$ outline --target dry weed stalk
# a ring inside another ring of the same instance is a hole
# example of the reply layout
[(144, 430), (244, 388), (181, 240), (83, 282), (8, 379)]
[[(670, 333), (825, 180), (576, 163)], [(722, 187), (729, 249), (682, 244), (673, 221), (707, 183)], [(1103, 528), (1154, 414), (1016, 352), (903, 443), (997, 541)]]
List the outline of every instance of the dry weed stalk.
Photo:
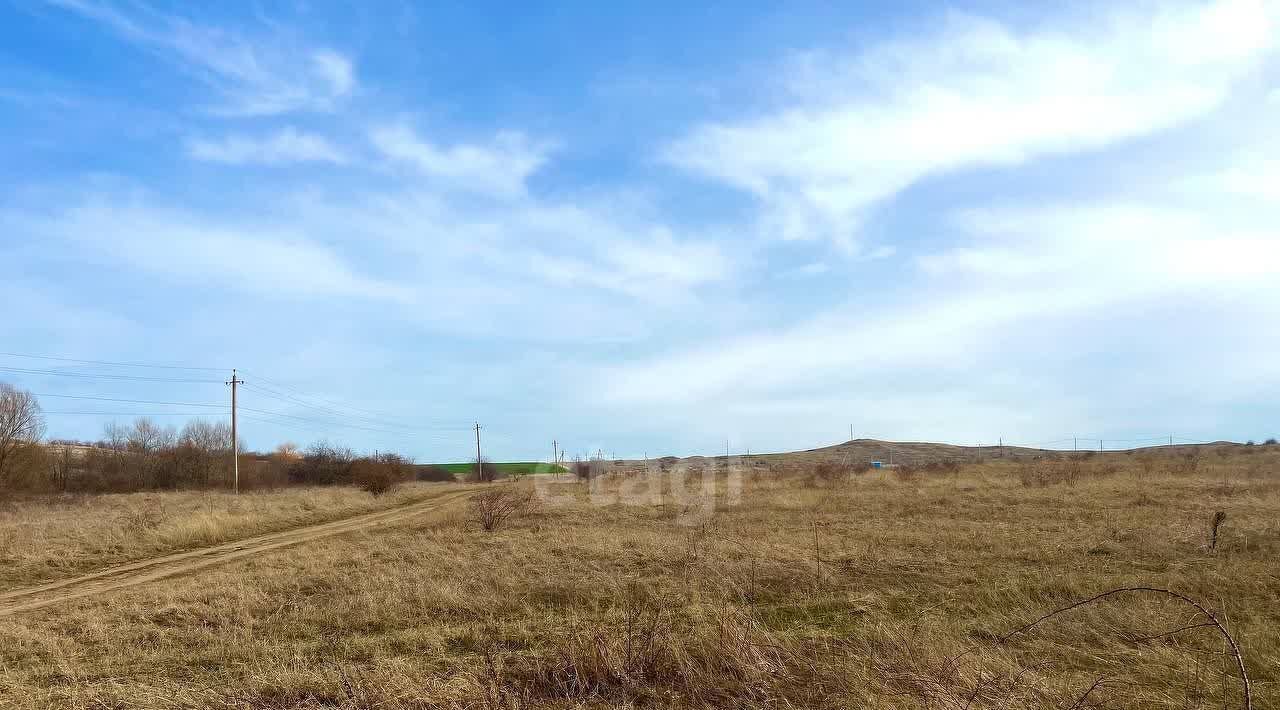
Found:
[(1044, 622), (1059, 615), (1103, 600), (1110, 597), (1127, 593), (1140, 593), (1164, 595), (1186, 604), (1208, 619), (1208, 623), (1189, 626), (1164, 634), (1165, 636), (1194, 628), (1209, 626), (1215, 628), (1229, 647), (1229, 655), (1234, 659), (1242, 684), (1242, 710), (1252, 710), (1251, 686), (1241, 651), (1235, 639), (1213, 613), (1200, 603), (1184, 595), (1168, 589), (1149, 587), (1126, 587), (1109, 590), (1089, 598), (1055, 610), (999, 638), (997, 642), (1003, 644), (1011, 638), (1029, 631)]
[(1215, 514), (1211, 524), (1211, 532), (1209, 546), (1210, 552), (1215, 551), (1218, 543), (1219, 535), (1219, 530), (1221, 526), (1225, 521), (1227, 517), (1225, 511), (1217, 511)]

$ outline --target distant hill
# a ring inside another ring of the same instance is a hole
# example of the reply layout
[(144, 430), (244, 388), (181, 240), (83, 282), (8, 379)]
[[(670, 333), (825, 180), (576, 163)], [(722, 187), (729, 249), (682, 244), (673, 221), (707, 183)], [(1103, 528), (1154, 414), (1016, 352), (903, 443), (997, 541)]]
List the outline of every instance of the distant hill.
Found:
[[(1053, 450), (1014, 446), (969, 446), (924, 442), (894, 442), (872, 439), (855, 439), (830, 446), (790, 452), (762, 453), (748, 456), (734, 455), (740, 459), (782, 465), (810, 464), (825, 461), (844, 461), (855, 463), (878, 461), (895, 464), (919, 465), (944, 461), (973, 462), (995, 459), (1020, 460), (1069, 455), (1071, 451)], [(1235, 442), (1220, 441), (1203, 444), (1145, 447), (1150, 450), (1166, 453), (1181, 453), (1207, 448), (1244, 446)], [(724, 456), (707, 457), (703, 456), (681, 457), (667, 456), (656, 460), (667, 465), (724, 460)], [(644, 462), (640, 460), (617, 460), (604, 462), (611, 469), (628, 469), (641, 467)], [(1100, 454), (1091, 450), (1081, 449), (1078, 453), (1082, 455), (1128, 455), (1141, 449), (1109, 450)]]

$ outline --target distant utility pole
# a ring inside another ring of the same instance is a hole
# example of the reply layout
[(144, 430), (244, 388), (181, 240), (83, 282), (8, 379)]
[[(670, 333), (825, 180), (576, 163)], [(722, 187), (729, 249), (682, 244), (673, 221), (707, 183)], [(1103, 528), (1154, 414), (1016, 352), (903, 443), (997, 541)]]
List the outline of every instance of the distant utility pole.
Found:
[(853, 442), (854, 436), (854, 429), (853, 424), (850, 424), (850, 431), (849, 440)]
[(1073, 436), (1073, 452), (1079, 451), (1078, 450), (1078, 437)]
[(231, 385), (231, 432), (233, 459), (233, 469), (234, 473), (233, 484), (234, 493), (238, 494), (238, 445), (237, 422), (237, 386), (245, 382), (238, 379), (236, 369), (233, 368), (232, 377), (230, 381), (225, 384)]
[(1003, 458), (1005, 454), (1002, 437), (998, 439), (1000, 451), (1000, 457)]
[(557, 441), (553, 439), (553, 458), (552, 460), (553, 464), (557, 464), (559, 462), (558, 443)]
[(1171, 449), (1173, 446), (1173, 435), (1169, 435), (1169, 445)]
[(477, 421), (474, 426), (476, 437), (477, 465), (477, 481), (484, 481), (483, 473), (481, 453), (480, 433), (481, 427)]
[(1103, 439), (1099, 439), (1099, 451), (1100, 453), (1104, 451), (1104, 443)]

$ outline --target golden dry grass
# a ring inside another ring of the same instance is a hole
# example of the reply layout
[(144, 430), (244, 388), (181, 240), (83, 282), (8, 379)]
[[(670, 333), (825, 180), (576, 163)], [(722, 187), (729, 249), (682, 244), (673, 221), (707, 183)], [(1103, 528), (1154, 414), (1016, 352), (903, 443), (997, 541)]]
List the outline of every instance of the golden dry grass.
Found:
[[(1104, 681), (1077, 707), (1238, 708), (1239, 683), (1225, 676), (1221, 643), (1204, 629), (1142, 640), (1196, 621), (1183, 607), (1134, 595), (1068, 613), (1002, 645), (993, 639), (1057, 607), (1111, 588), (1138, 585), (1172, 588), (1205, 602), (1225, 619), (1246, 652), (1257, 708), (1280, 708), (1280, 452), (1273, 450), (1204, 459), (1193, 473), (1175, 459), (1144, 467), (1136, 457), (1102, 456), (1085, 463), (1074, 482), (1040, 486), (1019, 464), (990, 463), (949, 474), (868, 474), (816, 488), (803, 473), (749, 473), (737, 505), (726, 505), (727, 480), (717, 480), (721, 502), (709, 518), (697, 518), (668, 491), (643, 504), (594, 504), (584, 483), (557, 483), (559, 498), (489, 534), (468, 525), (466, 512), (340, 537), (103, 599), (0, 620), (0, 706), (18, 708), (329, 708), (720, 707), (1069, 708), (1101, 677)], [(1227, 513), (1217, 551), (1207, 550), (1209, 523), (1219, 509)], [(598, 499), (634, 482), (610, 478), (595, 482)]]
[(423, 498), (439, 485), (412, 483), (380, 498), (347, 488), (306, 487), (239, 494), (200, 491), (54, 496), (0, 501), (0, 591), (166, 553), (205, 546), (395, 506)]

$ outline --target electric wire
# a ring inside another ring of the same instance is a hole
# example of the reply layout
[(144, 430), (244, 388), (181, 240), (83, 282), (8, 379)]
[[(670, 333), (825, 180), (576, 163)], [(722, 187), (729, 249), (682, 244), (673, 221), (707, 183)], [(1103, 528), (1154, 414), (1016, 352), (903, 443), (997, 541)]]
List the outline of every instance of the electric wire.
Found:
[(221, 372), (231, 369), (227, 368), (198, 367), (158, 364), (94, 360), (14, 353), (10, 352), (0, 352), (0, 356), (16, 357), (21, 358), (77, 363), (82, 364), (92, 364), (110, 366), (182, 370), (195, 371), (212, 371)]
[(84, 373), (26, 368), (16, 368), (4, 366), (0, 366), (0, 371), (22, 374), (90, 379), (98, 379), (128, 381), (153, 382), (180, 383), (222, 384), (222, 380), (210, 380), (186, 378), (168, 378), (100, 373)]

